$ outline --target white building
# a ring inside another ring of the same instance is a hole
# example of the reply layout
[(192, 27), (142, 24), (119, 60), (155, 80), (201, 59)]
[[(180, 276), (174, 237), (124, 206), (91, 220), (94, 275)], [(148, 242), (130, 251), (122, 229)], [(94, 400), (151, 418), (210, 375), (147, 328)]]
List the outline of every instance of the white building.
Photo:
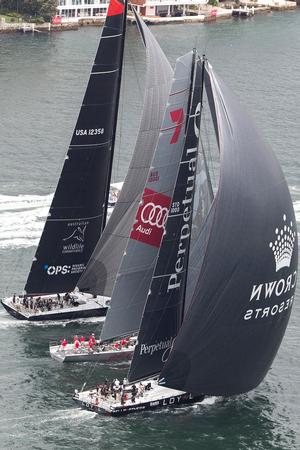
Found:
[(57, 9), (58, 11), (58, 15), (64, 17), (68, 18), (81, 19), (95, 18), (100, 16), (105, 16), (108, 8), (109, 0), (59, 0)]
[[(140, 14), (147, 17), (153, 17), (158, 16), (162, 17), (173, 16), (179, 16), (189, 14), (197, 14), (199, 11), (202, 4), (207, 4), (208, 0), (132, 0), (131, 3), (135, 6)], [(60, 0), (57, 8), (59, 17), (60, 16), (75, 20), (80, 19), (85, 19), (101, 17), (105, 16), (109, 4), (109, 0)]]
[(132, 0), (131, 3), (137, 7), (137, 11), (143, 16), (150, 17), (158, 16), (162, 17), (179, 16), (183, 16), (191, 14), (195, 15), (200, 12), (201, 5), (207, 4), (209, 0)]

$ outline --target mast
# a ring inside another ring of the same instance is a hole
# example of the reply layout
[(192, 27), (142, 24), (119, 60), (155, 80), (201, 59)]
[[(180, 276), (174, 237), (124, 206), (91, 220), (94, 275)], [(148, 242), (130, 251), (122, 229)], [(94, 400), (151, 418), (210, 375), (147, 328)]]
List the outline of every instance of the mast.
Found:
[[(195, 97), (196, 79), (197, 73), (195, 69), (197, 54), (196, 49), (193, 49), (192, 75), (193, 79), (192, 80), (192, 85), (193, 87), (191, 91), (190, 100), (190, 104), (193, 100), (193, 105), (194, 107), (196, 102), (196, 108), (197, 110), (196, 95)], [(187, 262), (186, 275), (184, 280), (183, 295), (181, 317), (181, 323), (183, 322), (185, 311), (185, 305), (186, 291), (188, 275), (188, 268), (189, 256), (190, 252), (191, 238), (190, 237), (187, 247), (186, 256)], [(197, 141), (197, 155), (199, 150), (199, 140), (200, 132), (201, 116), (203, 105), (203, 88), (204, 84), (203, 67), (203, 62), (202, 64), (201, 76), (200, 97), (200, 104), (199, 123)], [(189, 107), (190, 115), (191, 116), (194, 111), (195, 117), (196, 115), (196, 110), (192, 111)], [(196, 166), (195, 173), (197, 173), (197, 161)], [(194, 120), (194, 131), (195, 129), (195, 122), (196, 118)], [(189, 121), (187, 121), (187, 126), (189, 125)], [(192, 204), (194, 206), (194, 198)], [(196, 179), (195, 184), (196, 186)], [(192, 229), (191, 232), (192, 235)]]
[(47, 294), (72, 291), (84, 270), (96, 245), (104, 226), (109, 188), (113, 148), (119, 97), (120, 81), (123, 57), (126, 8), (127, 4), (120, 0), (111, 0), (92, 70), (68, 151), (39, 244), (32, 265), (25, 288), (28, 294)]
[(127, 0), (122, 0), (124, 3), (123, 26), (123, 29), (120, 50), (121, 52), (119, 73), (117, 91), (116, 105), (113, 130), (114, 130), (112, 138), (110, 163), (108, 173), (106, 188), (105, 207), (104, 205), (103, 219), (102, 223), (101, 232), (103, 231), (106, 225), (108, 204), (110, 189), (111, 178), (112, 172), (114, 151), (115, 147), (116, 132), (118, 116), (119, 105), (121, 84), (123, 67), (123, 61), (125, 41), (126, 28), (127, 16)]
[(195, 122), (196, 126), (195, 130), (198, 137), (198, 159), (196, 181), (196, 189), (194, 203), (193, 220), (191, 240), (189, 248), (189, 259), (187, 275), (184, 310), (183, 315), (185, 315), (190, 305), (195, 289), (199, 272), (201, 268), (209, 234), (213, 215), (213, 203), (214, 197), (210, 174), (200, 132), (200, 128), (204, 104), (204, 92), (205, 70), (206, 57), (204, 54), (197, 64), (202, 66), (201, 76), (201, 80), (197, 83), (197, 87), (200, 91), (200, 102), (196, 110), (197, 119)]
[(187, 72), (189, 69), (189, 108), (186, 121), (186, 134), (182, 144), (181, 159), (178, 166), (178, 170), (175, 180), (175, 188), (162, 242), (160, 248), (144, 310), (136, 347), (128, 376), (130, 382), (156, 375), (160, 372), (163, 365), (167, 359), (183, 319), (189, 250), (192, 228), (193, 206), (196, 182), (198, 151), (198, 134), (196, 130), (197, 111), (199, 107), (200, 97), (201, 66), (196, 65), (196, 51), (182, 57)]

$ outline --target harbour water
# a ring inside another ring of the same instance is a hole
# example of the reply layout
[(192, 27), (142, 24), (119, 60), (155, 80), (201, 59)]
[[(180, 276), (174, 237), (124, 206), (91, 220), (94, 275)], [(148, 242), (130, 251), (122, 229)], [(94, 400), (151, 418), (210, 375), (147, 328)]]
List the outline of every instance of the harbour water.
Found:
[[(16, 321), (0, 309), (0, 336), (1, 348), (0, 371), (1, 388), (0, 393), (0, 449), (97, 449), (233, 450), (300, 450), (300, 291), (298, 287), (289, 326), (277, 356), (266, 378), (259, 387), (250, 393), (225, 400), (210, 399), (202, 404), (174, 409), (139, 414), (117, 419), (82, 411), (74, 405), (71, 398), (73, 391), (85, 382), (89, 386), (108, 378), (125, 376), (127, 365), (100, 367), (94, 364), (62, 365), (50, 359), (48, 351), (49, 342), (65, 337), (69, 339), (76, 333), (87, 334), (100, 331), (102, 324), (97, 318), (77, 322), (34, 324)], [(0, 156), (0, 296), (22, 290), (71, 136), (98, 41), (99, 28), (83, 28), (78, 31), (47, 34), (12, 34), (0, 36)], [(227, 82), (250, 110), (265, 137), (271, 144), (280, 161), (292, 194), (298, 224), (300, 228), (300, 165), (299, 158), (300, 76), (300, 9), (289, 12), (263, 15), (245, 20), (231, 20), (209, 24), (166, 25), (151, 28), (172, 64), (176, 58), (193, 47), (206, 54), (216, 70)], [(129, 26), (124, 85), (126, 91), (121, 95), (120, 122), (113, 178), (118, 181), (123, 179), (129, 160), (141, 111), (144, 64), (144, 56), (137, 32), (133, 26)]]

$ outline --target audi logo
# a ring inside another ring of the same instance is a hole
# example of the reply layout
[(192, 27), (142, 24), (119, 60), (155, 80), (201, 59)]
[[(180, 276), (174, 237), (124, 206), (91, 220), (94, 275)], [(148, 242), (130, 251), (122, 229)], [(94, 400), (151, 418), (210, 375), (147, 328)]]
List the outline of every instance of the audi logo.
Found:
[(168, 214), (168, 208), (164, 207), (160, 205), (155, 205), (155, 204), (151, 202), (146, 204), (143, 208), (141, 212), (141, 218), (142, 222), (146, 224), (147, 223), (152, 226), (156, 226), (158, 228), (163, 228), (165, 225), (167, 220)]

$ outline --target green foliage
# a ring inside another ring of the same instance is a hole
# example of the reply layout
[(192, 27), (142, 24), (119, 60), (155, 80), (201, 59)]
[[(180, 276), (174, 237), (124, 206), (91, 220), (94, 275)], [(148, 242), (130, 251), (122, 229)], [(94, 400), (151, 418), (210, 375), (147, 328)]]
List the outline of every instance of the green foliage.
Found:
[(58, 2), (57, 0), (0, 0), (0, 10), (9, 13), (16, 13), (15, 17), (18, 17), (20, 13), (22, 16), (26, 15), (26, 16), (35, 18), (38, 17), (48, 20), (52, 16), (56, 14), (56, 9)]
[(33, 17), (35, 18), (31, 19), (31, 23), (32, 22), (36, 24), (43, 24), (45, 21), (43, 17)]
[(219, 4), (218, 0), (209, 0), (208, 4), (216, 7), (217, 5), (218, 7), (218, 2)]
[(19, 22), (20, 20), (21, 15), (16, 14), (1, 10), (0, 11), (0, 18), (2, 18), (4, 19), (6, 23), (10, 23)]
[(20, 14), (16, 12), (8, 12), (7, 15), (8, 16), (15, 18), (17, 18), (21, 17), (21, 14)]

